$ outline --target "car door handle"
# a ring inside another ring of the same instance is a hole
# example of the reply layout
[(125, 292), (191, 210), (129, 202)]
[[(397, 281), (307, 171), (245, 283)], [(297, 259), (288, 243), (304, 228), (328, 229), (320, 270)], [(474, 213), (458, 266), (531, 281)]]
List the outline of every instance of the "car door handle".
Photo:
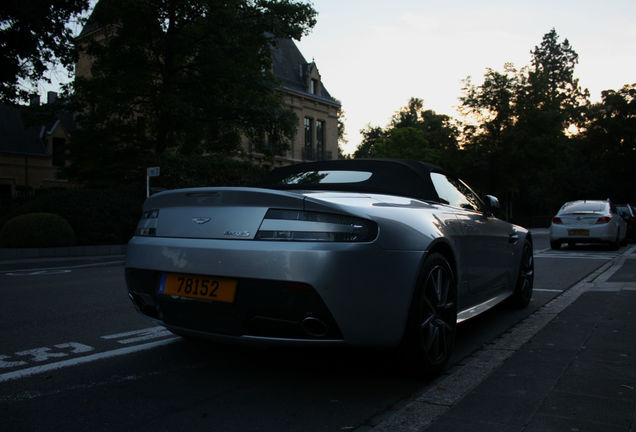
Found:
[(509, 243), (516, 243), (520, 238), (518, 234), (516, 233), (514, 233), (509, 235)]

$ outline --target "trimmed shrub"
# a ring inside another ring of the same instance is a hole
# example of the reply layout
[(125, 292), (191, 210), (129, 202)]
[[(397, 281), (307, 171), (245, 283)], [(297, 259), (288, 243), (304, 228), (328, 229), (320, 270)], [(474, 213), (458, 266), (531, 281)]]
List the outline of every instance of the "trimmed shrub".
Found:
[(54, 247), (71, 246), (75, 244), (76, 239), (74, 231), (68, 221), (59, 215), (50, 213), (32, 213), (14, 217), (6, 222), (0, 231), (0, 246), (16, 248), (43, 247)]
[(59, 214), (71, 224), (76, 235), (78, 245), (85, 245), (125, 244), (132, 236), (141, 214), (141, 210), (145, 195), (145, 186), (139, 185), (131, 185), (127, 187), (104, 189), (75, 189), (48, 191), (35, 199), (15, 208), (10, 214), (5, 216), (5, 220), (22, 214), (42, 212)]

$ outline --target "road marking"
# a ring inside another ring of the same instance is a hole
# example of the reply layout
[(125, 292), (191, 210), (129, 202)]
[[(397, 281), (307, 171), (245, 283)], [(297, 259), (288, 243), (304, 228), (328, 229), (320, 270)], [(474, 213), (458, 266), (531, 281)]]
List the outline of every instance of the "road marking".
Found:
[(35, 276), (47, 274), (45, 275), (64, 274), (73, 272), (69, 269), (58, 269), (56, 270), (47, 270), (25, 271), (16, 271), (5, 273), (3, 275), (16, 277), (17, 276)]
[[(158, 326), (150, 328), (120, 333), (111, 335), (101, 336), (102, 339), (118, 339), (125, 338), (124, 339), (116, 341), (121, 344), (129, 344), (143, 341), (153, 339), (155, 339), (173, 334), (163, 326)], [(129, 336), (135, 336), (130, 338)]]
[(535, 258), (547, 258), (570, 259), (592, 259), (597, 260), (601, 259), (606, 260), (610, 260), (615, 258), (620, 255), (613, 253), (604, 254), (596, 253), (591, 253), (574, 252), (570, 253), (564, 252), (543, 252), (538, 254), (534, 254)]
[(71, 272), (71, 269), (80, 269), (124, 264), (125, 261), (121, 260), (113, 261), (91, 263), (74, 265), (42, 268), (24, 269), (16, 269), (2, 270), (1, 273), (7, 276), (34, 276), (44, 274), (55, 274)]
[(2, 374), (0, 374), (0, 383), (8, 381), (27, 377), (41, 373), (56, 370), (63, 368), (114, 357), (126, 355), (132, 353), (151, 349), (160, 346), (167, 345), (182, 339), (179, 336), (172, 338), (126, 347), (104, 352), (96, 353), (80, 357), (60, 361), (39, 366), (32, 367)]
[(0, 368), (11, 368), (15, 367), (28, 365), (28, 363), (24, 361), (18, 360), (20, 361), (5, 361), (6, 359), (10, 359), (11, 357), (12, 356), (0, 355)]
[(49, 359), (54, 358), (65, 357), (69, 355), (62, 352), (51, 352), (51, 348), (45, 347), (42, 347), (14, 353), (19, 357), (31, 356), (31, 361), (36, 362), (43, 362)]

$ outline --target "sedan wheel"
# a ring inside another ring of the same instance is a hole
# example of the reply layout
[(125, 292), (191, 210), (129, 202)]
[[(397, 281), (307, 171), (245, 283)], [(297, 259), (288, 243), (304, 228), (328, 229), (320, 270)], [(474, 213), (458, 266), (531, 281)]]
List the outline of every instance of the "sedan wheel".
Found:
[(527, 239), (524, 243), (520, 265), (514, 292), (510, 299), (511, 304), (516, 307), (522, 308), (528, 305), (532, 296), (534, 275), (534, 262), (532, 245)]
[(412, 372), (421, 376), (430, 376), (435, 375), (442, 371), (451, 356), (455, 340), (457, 309), (455, 277), (449, 263), (441, 254), (433, 253), (426, 261), (417, 285), (405, 341), (405, 359)]

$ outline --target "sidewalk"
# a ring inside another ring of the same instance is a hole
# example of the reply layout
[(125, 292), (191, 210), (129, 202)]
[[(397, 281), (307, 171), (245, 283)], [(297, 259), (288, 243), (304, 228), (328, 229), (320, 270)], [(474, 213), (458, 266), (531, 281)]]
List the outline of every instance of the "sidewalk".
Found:
[(636, 431), (636, 248), (630, 248), (630, 253), (622, 255), (613, 265), (606, 265), (549, 303), (505, 334), (431, 384), (428, 389), (374, 427), (373, 431), (482, 432), (617, 431), (626, 432)]

